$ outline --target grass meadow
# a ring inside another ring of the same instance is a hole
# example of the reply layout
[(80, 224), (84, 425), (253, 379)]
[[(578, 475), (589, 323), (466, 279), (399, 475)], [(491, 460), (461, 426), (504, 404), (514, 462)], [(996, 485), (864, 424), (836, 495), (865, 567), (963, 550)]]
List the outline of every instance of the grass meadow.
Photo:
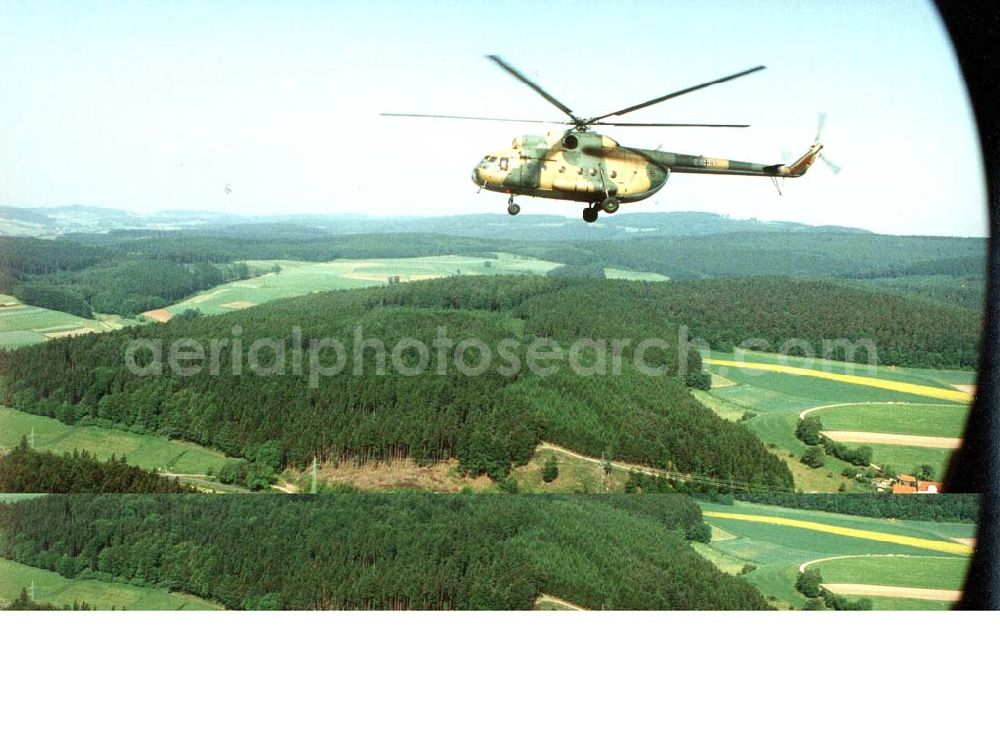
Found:
[(406, 258), (354, 260), (344, 259), (327, 262), (247, 260), (247, 264), (264, 270), (280, 265), (280, 273), (270, 272), (252, 279), (230, 282), (198, 293), (166, 308), (172, 315), (188, 309), (198, 309), (204, 314), (220, 314), (278, 299), (300, 296), (316, 292), (357, 288), (386, 284), (390, 277), (398, 276), (402, 282), (459, 275), (510, 274), (543, 274), (561, 264), (498, 252), (494, 258), (451, 255)]
[(227, 459), (220, 453), (201, 446), (153, 435), (142, 435), (122, 430), (91, 426), (67, 425), (55, 419), (31, 414), (0, 406), (0, 449), (15, 447), (23, 436), (29, 436), (34, 429), (35, 448), (60, 454), (77, 450), (85, 450), (101, 459), (124, 456), (128, 463), (150, 470), (164, 470), (181, 474), (205, 474), (210, 469), (217, 470)]
[(88, 579), (69, 579), (50, 571), (24, 565), (0, 558), (0, 600), (8, 602), (18, 597), (23, 589), (34, 593), (35, 601), (61, 606), (85, 602), (96, 609), (155, 610), (220, 610), (222, 606), (189, 594), (169, 592), (161, 589)]

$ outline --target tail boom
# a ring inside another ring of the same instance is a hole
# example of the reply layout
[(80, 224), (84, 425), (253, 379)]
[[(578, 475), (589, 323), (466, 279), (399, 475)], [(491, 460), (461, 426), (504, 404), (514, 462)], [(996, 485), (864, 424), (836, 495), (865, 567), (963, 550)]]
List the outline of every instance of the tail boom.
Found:
[(682, 173), (782, 177), (799, 177), (805, 174), (815, 161), (824, 146), (816, 143), (805, 154), (791, 164), (776, 164), (772, 165), (659, 151), (635, 150), (641, 153), (651, 162), (674, 173)]

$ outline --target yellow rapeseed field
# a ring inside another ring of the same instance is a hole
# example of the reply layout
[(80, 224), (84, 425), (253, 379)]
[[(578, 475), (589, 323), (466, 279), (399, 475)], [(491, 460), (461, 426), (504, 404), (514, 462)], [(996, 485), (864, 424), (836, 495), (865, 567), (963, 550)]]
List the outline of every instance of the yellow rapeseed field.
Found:
[(711, 511), (703, 511), (705, 518), (719, 518), (794, 527), (826, 533), (896, 544), (961, 555), (970, 555), (973, 551), (970, 546), (954, 542), (919, 538), (889, 533), (871, 531), (783, 517)]
[(744, 362), (707, 358), (702, 361), (709, 365), (723, 366), (741, 369), (750, 369), (763, 370), (801, 376), (806, 376), (879, 388), (957, 402), (970, 403), (974, 396), (959, 390), (922, 385), (893, 380), (828, 372), (812, 369), (760, 362)]

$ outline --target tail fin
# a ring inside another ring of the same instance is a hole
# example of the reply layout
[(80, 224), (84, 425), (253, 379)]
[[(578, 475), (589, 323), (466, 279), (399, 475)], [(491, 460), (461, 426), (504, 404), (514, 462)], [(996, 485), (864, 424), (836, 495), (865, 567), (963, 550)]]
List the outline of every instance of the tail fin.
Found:
[(804, 155), (791, 164), (781, 168), (782, 176), (791, 177), (799, 177), (805, 174), (816, 160), (823, 147), (821, 143), (814, 143)]

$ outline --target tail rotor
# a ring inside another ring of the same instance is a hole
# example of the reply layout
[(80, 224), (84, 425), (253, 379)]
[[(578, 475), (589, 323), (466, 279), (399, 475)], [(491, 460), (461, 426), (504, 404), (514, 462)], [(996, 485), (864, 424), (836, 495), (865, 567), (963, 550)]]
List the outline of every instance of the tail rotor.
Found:
[[(817, 129), (814, 141), (814, 146), (818, 145), (821, 146), (821, 137), (826, 124), (827, 116), (826, 112), (819, 112), (817, 116)], [(842, 168), (834, 162), (826, 157), (821, 151), (816, 155), (831, 171), (835, 175), (839, 174)]]

